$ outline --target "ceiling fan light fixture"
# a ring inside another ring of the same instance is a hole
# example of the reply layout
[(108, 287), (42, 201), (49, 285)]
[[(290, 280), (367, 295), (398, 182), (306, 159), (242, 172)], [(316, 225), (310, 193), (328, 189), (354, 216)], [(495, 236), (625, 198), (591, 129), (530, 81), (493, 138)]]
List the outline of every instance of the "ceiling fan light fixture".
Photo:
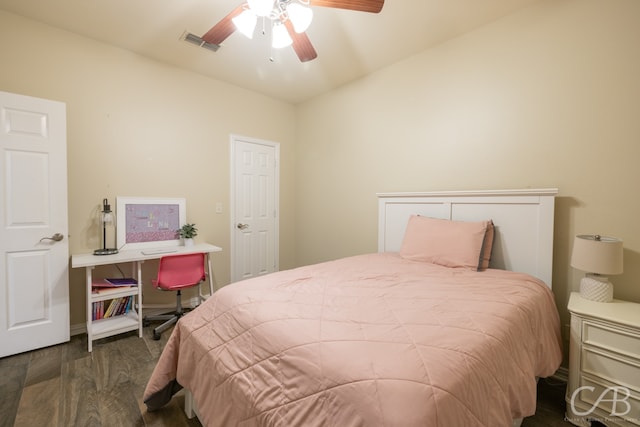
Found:
[(274, 0), (248, 0), (247, 2), (249, 7), (254, 14), (258, 16), (264, 17), (268, 17), (271, 13), (274, 8)]
[(289, 18), (293, 25), (294, 29), (296, 33), (302, 33), (306, 31), (309, 27), (312, 21), (313, 17), (313, 12), (311, 8), (303, 5), (299, 3), (292, 3), (288, 5), (286, 10)]
[(258, 18), (262, 18), (262, 36), (267, 33), (269, 24), (271, 25), (272, 49), (292, 45), (293, 49), (301, 62), (307, 62), (315, 59), (318, 55), (306, 32), (313, 18), (313, 12), (312, 7), (319, 6), (337, 9), (344, 9), (363, 12), (378, 13), (382, 10), (385, 0), (243, 0), (237, 6), (204, 34), (201, 38), (197, 37), (192, 42), (191, 38), (185, 40), (214, 50), (220, 47), (225, 40), (236, 31), (242, 32), (247, 38), (253, 38)]
[(244, 10), (241, 14), (233, 18), (232, 21), (236, 27), (238, 31), (247, 37), (247, 38), (252, 39), (257, 22), (257, 16), (250, 10)]
[(272, 33), (272, 47), (277, 49), (286, 47), (291, 45), (293, 42), (285, 26), (281, 22), (277, 22), (273, 24)]

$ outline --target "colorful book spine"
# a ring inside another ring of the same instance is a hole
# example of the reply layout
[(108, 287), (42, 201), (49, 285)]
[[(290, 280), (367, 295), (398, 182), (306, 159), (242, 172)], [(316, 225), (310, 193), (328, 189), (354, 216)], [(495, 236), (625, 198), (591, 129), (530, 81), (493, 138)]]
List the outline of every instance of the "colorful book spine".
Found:
[(120, 315), (126, 314), (132, 309), (134, 296), (127, 296), (111, 299), (113, 300), (107, 300), (108, 304), (105, 311), (105, 301), (98, 301), (93, 303), (92, 309), (92, 320), (99, 320), (104, 318), (108, 318)]
[(108, 318), (111, 317), (111, 313), (113, 312), (114, 307), (116, 303), (116, 300), (114, 299), (112, 300), (111, 300), (107, 309), (104, 314), (104, 318)]

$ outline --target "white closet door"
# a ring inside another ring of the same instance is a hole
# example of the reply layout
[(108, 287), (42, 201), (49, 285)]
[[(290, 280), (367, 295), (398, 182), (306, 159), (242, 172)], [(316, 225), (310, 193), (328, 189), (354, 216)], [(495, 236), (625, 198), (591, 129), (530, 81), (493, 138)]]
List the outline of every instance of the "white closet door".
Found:
[(236, 137), (232, 139), (232, 231), (232, 282), (277, 271), (278, 267), (278, 156), (279, 148), (278, 144)]

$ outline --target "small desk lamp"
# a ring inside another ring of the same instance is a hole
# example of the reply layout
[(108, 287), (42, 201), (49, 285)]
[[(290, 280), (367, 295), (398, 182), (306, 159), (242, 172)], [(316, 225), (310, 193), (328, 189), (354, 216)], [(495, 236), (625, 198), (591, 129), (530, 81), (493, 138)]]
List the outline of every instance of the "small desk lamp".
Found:
[[(112, 212), (110, 206), (106, 197), (103, 201), (103, 210), (101, 211), (101, 215), (100, 220), (102, 224), (103, 235), (102, 236), (102, 241), (103, 245), (101, 249), (97, 249), (94, 251), (94, 255), (103, 255), (118, 254), (118, 248), (107, 248), (107, 224), (113, 224), (114, 221)], [(114, 229), (115, 231), (115, 227), (110, 227)], [(115, 238), (113, 241), (115, 242)]]
[(604, 275), (619, 274), (623, 272), (623, 241), (616, 238), (597, 235), (576, 235), (574, 243), (571, 260), (571, 267), (587, 272), (586, 276), (580, 281), (580, 294), (583, 298), (600, 302), (611, 302), (613, 298), (613, 286)]

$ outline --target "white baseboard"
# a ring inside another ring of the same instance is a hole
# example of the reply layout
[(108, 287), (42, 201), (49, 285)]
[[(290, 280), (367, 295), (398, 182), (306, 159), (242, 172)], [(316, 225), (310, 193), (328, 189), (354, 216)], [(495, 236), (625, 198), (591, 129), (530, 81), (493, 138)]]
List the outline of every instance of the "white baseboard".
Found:
[(86, 323), (84, 323), (80, 324), (70, 325), (70, 335), (72, 336), (84, 334), (87, 332), (86, 327)]
[[(151, 304), (147, 305), (143, 305), (143, 315), (156, 315), (166, 313), (171, 310), (175, 308), (175, 304)], [(70, 336), (73, 336), (87, 333), (86, 323), (70, 325)], [(183, 308), (187, 308), (192, 309), (196, 307), (200, 301), (198, 296), (188, 299), (190, 300), (183, 301)], [(184, 304), (186, 301), (187, 305)]]

